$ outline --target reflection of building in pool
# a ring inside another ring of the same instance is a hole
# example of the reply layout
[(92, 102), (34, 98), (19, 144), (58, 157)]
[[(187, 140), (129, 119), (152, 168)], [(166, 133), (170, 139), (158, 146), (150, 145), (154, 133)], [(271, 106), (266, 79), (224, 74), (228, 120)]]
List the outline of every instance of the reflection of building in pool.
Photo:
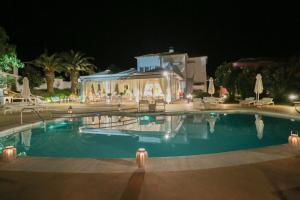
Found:
[[(207, 120), (213, 118), (217, 119), (217, 116), (212, 116), (208, 114), (201, 114), (197, 115), (188, 115), (184, 116), (180, 115), (168, 116), (159, 116), (147, 115), (140, 117), (136, 118), (116, 116), (109, 117), (105, 116), (100, 117), (100, 127), (99, 124), (99, 116), (87, 117), (83, 118), (83, 122), (84, 128), (81, 127), (80, 130), (83, 133), (89, 133), (105, 135), (128, 136), (132, 136), (138, 139), (139, 142), (146, 143), (155, 143), (170, 142), (176, 144), (185, 143), (189, 143), (189, 139), (208, 139), (208, 134), (209, 128)], [(130, 119), (132, 122), (131, 124)], [(100, 128), (105, 127), (107, 128)]]
[(136, 57), (137, 61), (137, 69), (132, 68), (128, 70), (114, 74), (109, 70), (97, 73), (92, 75), (80, 77), (80, 93), (82, 102), (99, 101), (104, 101), (108, 102), (115, 101), (120, 101), (121, 96), (123, 101), (139, 102), (140, 99), (157, 98), (162, 98), (168, 103), (180, 98), (179, 94), (183, 91), (187, 94), (193, 91), (194, 84), (197, 84), (198, 89), (206, 90), (206, 63), (207, 57), (189, 58), (186, 53), (174, 53), (173, 50), (168, 52), (153, 54), (149, 54)]

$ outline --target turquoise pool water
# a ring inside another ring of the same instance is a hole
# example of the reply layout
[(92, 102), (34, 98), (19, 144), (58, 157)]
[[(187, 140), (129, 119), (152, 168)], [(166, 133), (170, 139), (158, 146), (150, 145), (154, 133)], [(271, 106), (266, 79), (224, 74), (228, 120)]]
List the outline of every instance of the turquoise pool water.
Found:
[(67, 119), (49, 122), (34, 128), (2, 137), (0, 137), (0, 148), (11, 145), (16, 146), (19, 155), (36, 156), (65, 157), (119, 158), (130, 157), (135, 157), (135, 153), (137, 149), (143, 147), (148, 151), (150, 157), (175, 156), (206, 154), (223, 152), (261, 147), (286, 143), (290, 130), (300, 130), (300, 122), (296, 120), (271, 117), (262, 115), (244, 114), (205, 113), (201, 114), (176, 115), (168, 116), (157, 116), (147, 115), (140, 117), (100, 116), (95, 116), (79, 118), (75, 118), (71, 121)]

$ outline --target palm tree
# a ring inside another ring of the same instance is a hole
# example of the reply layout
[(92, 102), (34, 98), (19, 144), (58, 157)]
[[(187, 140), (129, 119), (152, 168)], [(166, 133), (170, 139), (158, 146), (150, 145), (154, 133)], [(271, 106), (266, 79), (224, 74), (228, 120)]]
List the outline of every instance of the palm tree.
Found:
[(66, 72), (70, 75), (71, 87), (71, 92), (75, 94), (77, 94), (77, 88), (79, 75), (80, 71), (90, 73), (94, 72), (95, 66), (95, 65), (89, 62), (95, 58), (90, 57), (86, 57), (85, 54), (71, 50), (72, 51), (64, 52), (61, 54), (64, 62)]
[(43, 68), (46, 78), (47, 88), (47, 92), (51, 94), (55, 93), (54, 92), (54, 88), (53, 85), (55, 77), (55, 72), (61, 72), (63, 68), (62, 65), (62, 58), (60, 57), (56, 54), (55, 53), (49, 56), (47, 52), (45, 52), (38, 58), (28, 63), (35, 65), (37, 67)]

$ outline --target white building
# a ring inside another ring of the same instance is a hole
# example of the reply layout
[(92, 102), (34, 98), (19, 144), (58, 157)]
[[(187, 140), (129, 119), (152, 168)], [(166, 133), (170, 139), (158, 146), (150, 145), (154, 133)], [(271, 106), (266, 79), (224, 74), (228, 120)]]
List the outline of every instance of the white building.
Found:
[(80, 78), (81, 98), (83, 102), (98, 101), (103, 100), (109, 102), (119, 99), (120, 94), (124, 100), (139, 102), (140, 99), (163, 98), (168, 103), (172, 102), (180, 98), (180, 95), (183, 91), (186, 95), (192, 93), (195, 86), (202, 90), (206, 91), (206, 66), (207, 56), (189, 58), (187, 53), (175, 53), (173, 49), (171, 49), (167, 52), (154, 54), (149, 54), (135, 57), (137, 60), (137, 70), (133, 68), (125, 71), (113, 74), (108, 70), (88, 76), (81, 76)]
[(207, 80), (206, 70), (207, 56), (195, 57), (189, 57), (187, 53), (175, 53), (173, 48), (169, 48), (169, 52), (158, 53), (154, 54), (148, 54), (140, 56), (135, 57), (137, 60), (137, 72), (143, 72), (152, 71), (160, 69), (167, 70), (172, 70), (177, 73), (181, 74), (184, 80), (182, 83), (182, 87), (185, 88), (185, 94), (192, 93), (194, 89), (197, 90), (201, 90), (206, 91), (207, 86), (206, 85), (206, 78)]

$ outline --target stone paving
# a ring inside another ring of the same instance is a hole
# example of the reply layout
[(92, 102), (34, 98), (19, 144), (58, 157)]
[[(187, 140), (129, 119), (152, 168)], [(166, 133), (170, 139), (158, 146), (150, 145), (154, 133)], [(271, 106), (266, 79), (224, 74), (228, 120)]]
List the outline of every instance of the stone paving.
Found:
[[(0, 162), (0, 199), (86, 199), (165, 199), (300, 199), (300, 149), (292, 149), (287, 145), (281, 145), (275, 147), (256, 149), (249, 151), (239, 151), (209, 156), (163, 159), (154, 159), (149, 161), (149, 167), (144, 170), (137, 169), (134, 160), (130, 159), (100, 160), (95, 159), (87, 160), (68, 159), (36, 158), (24, 158), (11, 163)], [(288, 115), (296, 117), (300, 116), (293, 107), (285, 106), (268, 106), (259, 108), (229, 104), (205, 106), (205, 110), (246, 110), (258, 112), (263, 111)], [(118, 111), (118, 106), (72, 104), (74, 113)], [(0, 131), (8, 128), (20, 125), (20, 113), (0, 115)], [(166, 112), (203, 111), (198, 109), (192, 103), (188, 104), (178, 103), (167, 105)], [(69, 104), (50, 105), (48, 109), (61, 115), (67, 112)], [(24, 118), (24, 124), (32, 123), (40, 120), (31, 113), (25, 113)], [(40, 114), (47, 119), (51, 119), (52, 115), (49, 111), (45, 111)], [(134, 112), (134, 106), (129, 105), (122, 108), (131, 108), (127, 112)], [(118, 171), (120, 165), (124, 171)]]

